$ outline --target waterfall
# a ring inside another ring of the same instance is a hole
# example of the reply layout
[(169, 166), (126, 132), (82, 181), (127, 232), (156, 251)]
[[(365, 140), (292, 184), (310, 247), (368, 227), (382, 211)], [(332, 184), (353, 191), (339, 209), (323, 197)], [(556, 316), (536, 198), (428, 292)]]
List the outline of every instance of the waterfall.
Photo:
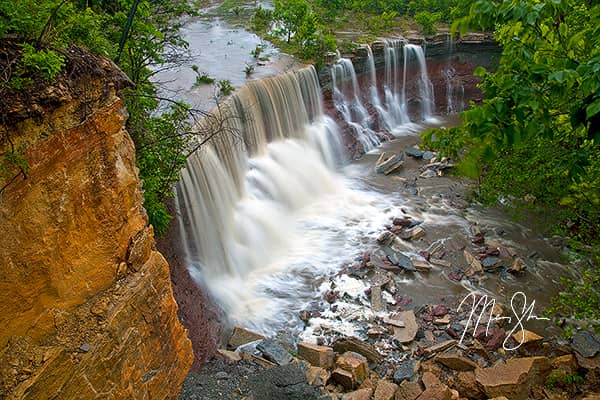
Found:
[[(401, 56), (401, 52), (405, 44), (402, 40), (394, 39), (384, 41), (384, 56), (386, 81), (384, 86), (385, 102), (392, 127), (392, 132), (399, 125), (409, 124), (411, 122), (408, 115), (406, 98), (405, 93), (405, 89), (406, 81), (404, 72), (404, 78), (402, 84), (402, 96), (399, 95), (399, 82), (398, 77), (399, 63)], [(404, 66), (404, 71), (406, 70), (406, 60)]]
[(446, 110), (447, 114), (454, 114), (462, 112), (464, 109), (464, 87), (461, 81), (456, 78), (456, 70), (452, 66), (448, 66), (442, 71), (446, 84), (446, 103), (447, 101)]
[(419, 99), (421, 106), (421, 115), (424, 120), (432, 118), (434, 105), (433, 86), (428, 76), (424, 52), (423, 48), (421, 46), (410, 44), (406, 44), (404, 47), (404, 62), (403, 79), (402, 100), (402, 104), (406, 104), (406, 94), (407, 70), (407, 64), (411, 53), (417, 58), (420, 73), (418, 86), (419, 90)]
[(351, 126), (355, 133), (357, 139), (362, 145), (365, 152), (381, 144), (377, 135), (371, 128), (371, 119), (360, 98), (360, 90), (357, 79), (355, 70), (351, 60), (344, 58), (340, 58), (331, 68), (333, 99), (335, 107), (342, 115), (345, 121)]
[(342, 162), (340, 135), (336, 123), (323, 113), (321, 94), (316, 73), (312, 66), (301, 70), (251, 82), (220, 107), (220, 112), (204, 119), (201, 127), (206, 131), (222, 130), (211, 141), (189, 157), (188, 162), (175, 189), (177, 211), (187, 265), (192, 276), (199, 281), (208, 282), (226, 311), (236, 303), (236, 296), (246, 296), (232, 282), (242, 282), (254, 271), (258, 270), (286, 251), (294, 212), (309, 204), (319, 197), (337, 191), (339, 184), (334, 168)]

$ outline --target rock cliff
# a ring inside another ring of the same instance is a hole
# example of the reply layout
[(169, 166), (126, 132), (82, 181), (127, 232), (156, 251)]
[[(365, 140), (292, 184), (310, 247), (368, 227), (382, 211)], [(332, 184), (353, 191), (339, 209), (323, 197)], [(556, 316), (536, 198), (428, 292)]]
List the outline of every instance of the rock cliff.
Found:
[(24, 174), (0, 178), (0, 305), (0, 398), (17, 399), (114, 399), (118, 398), (147, 399), (175, 398), (193, 360), (191, 345), (185, 330), (177, 318), (177, 307), (172, 293), (167, 262), (155, 248), (153, 232), (142, 205), (143, 198), (134, 162), (135, 148), (124, 126), (127, 117), (119, 91), (128, 84), (126, 77), (109, 61), (72, 48), (66, 67), (57, 84), (49, 86), (39, 82), (33, 90), (2, 99), (0, 129), (1, 133), (0, 154), (18, 148), (28, 164)]

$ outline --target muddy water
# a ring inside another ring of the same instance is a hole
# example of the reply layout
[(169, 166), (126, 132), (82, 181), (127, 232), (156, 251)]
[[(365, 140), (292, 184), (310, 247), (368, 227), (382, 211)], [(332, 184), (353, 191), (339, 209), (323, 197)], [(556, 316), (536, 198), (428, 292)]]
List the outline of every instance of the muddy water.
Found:
[[(262, 78), (278, 74), (297, 67), (299, 63), (289, 56), (278, 51), (268, 42), (262, 41), (260, 37), (242, 28), (234, 27), (217, 17), (201, 18), (189, 22), (181, 30), (182, 36), (189, 44), (189, 53), (182, 65), (159, 72), (153, 77), (153, 81), (158, 83), (160, 96), (173, 97), (191, 104), (194, 108), (208, 110), (215, 106), (218, 91), (215, 84), (194, 85), (197, 74), (191, 69), (192, 65), (197, 65), (199, 72), (207, 74), (217, 82), (221, 80), (229, 80), (234, 87), (239, 88), (249, 80)], [(262, 61), (255, 59), (251, 53), (259, 44), (265, 46), (264, 50), (261, 55), (269, 58)], [(245, 71), (246, 65), (253, 65), (255, 69), (253, 73), (247, 76)]]

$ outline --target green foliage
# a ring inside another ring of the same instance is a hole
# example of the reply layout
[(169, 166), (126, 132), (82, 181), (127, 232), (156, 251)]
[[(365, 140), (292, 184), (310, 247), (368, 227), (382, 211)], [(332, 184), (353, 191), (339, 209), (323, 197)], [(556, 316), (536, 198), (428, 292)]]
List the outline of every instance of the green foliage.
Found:
[(261, 33), (266, 33), (270, 31), (273, 23), (273, 11), (268, 9), (264, 9), (260, 7), (254, 10), (255, 11), (251, 20), (251, 28), (254, 32)]
[(53, 82), (64, 65), (64, 57), (53, 50), (41, 50), (37, 51), (33, 46), (25, 42), (22, 46), (23, 47), (22, 64), (25, 69), (38, 74), (44, 79), (49, 82)]
[(372, 31), (376, 33), (383, 33), (392, 29), (394, 25), (396, 16), (397, 17), (398, 13), (394, 11), (385, 11), (379, 15), (375, 15), (369, 19), (369, 25)]
[(306, 22), (307, 17), (311, 15), (311, 10), (309, 4), (306, 0), (275, 0), (274, 5), (274, 18), (280, 25), (280, 33), (286, 37), (286, 42), (289, 44), (293, 35), (295, 35)]
[(574, 385), (579, 384), (584, 382), (586, 380), (581, 376), (576, 373), (571, 374), (567, 374), (561, 371), (554, 371), (546, 378), (545, 385), (551, 388), (559, 387), (563, 388)]
[(211, 77), (208, 73), (203, 71), (199, 71), (199, 69), (197, 65), (192, 65), (192, 69), (196, 74), (197, 75), (193, 86), (196, 87), (208, 84), (211, 84), (215, 82), (215, 79)]
[[(171, 217), (166, 209), (165, 200), (173, 196), (172, 187), (179, 177), (179, 172), (186, 162), (185, 156), (188, 145), (187, 134), (191, 127), (188, 121), (189, 107), (181, 103), (175, 103), (170, 109), (159, 116), (152, 116), (141, 122), (137, 114), (134, 121), (138, 126), (132, 126), (136, 131), (143, 130), (143, 135), (136, 136), (137, 151), (137, 164), (139, 168), (144, 190), (144, 205), (157, 234), (161, 237), (166, 231)], [(144, 111), (134, 106), (139, 115), (145, 115)], [(151, 107), (151, 100), (146, 100)]]
[(244, 70), (246, 77), (249, 77), (253, 72), (254, 74), (255, 66), (252, 64), (246, 64)]
[(230, 94), (234, 91), (235, 91), (235, 87), (233, 87), (230, 81), (225, 79), (224, 80), (220, 80), (218, 81), (218, 85), (219, 91), (221, 96), (226, 96)]
[(414, 20), (422, 26), (422, 33), (426, 35), (430, 35), (435, 33), (435, 23), (441, 19), (441, 13), (432, 13), (428, 11), (420, 11), (414, 15)]
[(257, 44), (256, 46), (250, 53), (255, 59), (259, 59), (262, 53), (266, 48), (266, 45), (262, 44)]
[[(600, 255), (596, 254), (591, 260), (589, 265), (584, 268), (579, 279), (563, 279), (562, 283), (563, 287), (563, 291), (553, 300), (553, 307), (548, 310), (548, 315), (566, 316), (580, 320), (597, 321), (600, 319)], [(600, 326), (596, 325), (595, 330), (600, 334)]]

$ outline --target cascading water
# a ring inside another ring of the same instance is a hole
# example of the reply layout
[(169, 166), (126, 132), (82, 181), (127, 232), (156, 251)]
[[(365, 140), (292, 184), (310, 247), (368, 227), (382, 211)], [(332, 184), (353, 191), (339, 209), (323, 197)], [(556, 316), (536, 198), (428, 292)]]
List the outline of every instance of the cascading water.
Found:
[(371, 122), (370, 117), (360, 98), (360, 90), (353, 64), (350, 59), (340, 58), (331, 68), (333, 99), (335, 106), (342, 115), (344, 119), (353, 129), (357, 139), (362, 145), (365, 152), (379, 145), (380, 141), (376, 134), (371, 128)]
[(338, 190), (340, 180), (333, 171), (341, 156), (341, 146), (337, 126), (333, 120), (323, 114), (320, 90), (315, 70), (311, 67), (302, 70), (259, 81), (252, 82), (221, 107), (221, 117), (209, 118), (203, 122), (206, 130), (223, 129), (206, 147), (191, 156), (176, 188), (176, 199), (187, 264), (193, 277), (199, 281), (210, 282), (211, 289), (225, 309), (241, 318), (247, 310), (236, 309), (236, 305), (249, 303), (239, 298), (253, 294), (239, 290), (251, 273), (264, 267), (285, 253), (293, 234), (290, 229), (293, 224), (294, 212), (308, 205), (319, 197)]
[(403, 48), (404, 52), (403, 86), (402, 93), (402, 104), (406, 104), (406, 93), (407, 71), (407, 67), (411, 53), (417, 59), (419, 67), (419, 82), (418, 86), (419, 90), (419, 100), (421, 104), (421, 113), (422, 119), (427, 120), (432, 118), (434, 105), (433, 86), (428, 76), (424, 51), (421, 46), (410, 44), (405, 44)]
[(456, 77), (456, 70), (452, 66), (448, 66), (442, 71), (446, 84), (446, 110), (447, 114), (456, 114), (462, 112), (464, 109), (464, 86)]

